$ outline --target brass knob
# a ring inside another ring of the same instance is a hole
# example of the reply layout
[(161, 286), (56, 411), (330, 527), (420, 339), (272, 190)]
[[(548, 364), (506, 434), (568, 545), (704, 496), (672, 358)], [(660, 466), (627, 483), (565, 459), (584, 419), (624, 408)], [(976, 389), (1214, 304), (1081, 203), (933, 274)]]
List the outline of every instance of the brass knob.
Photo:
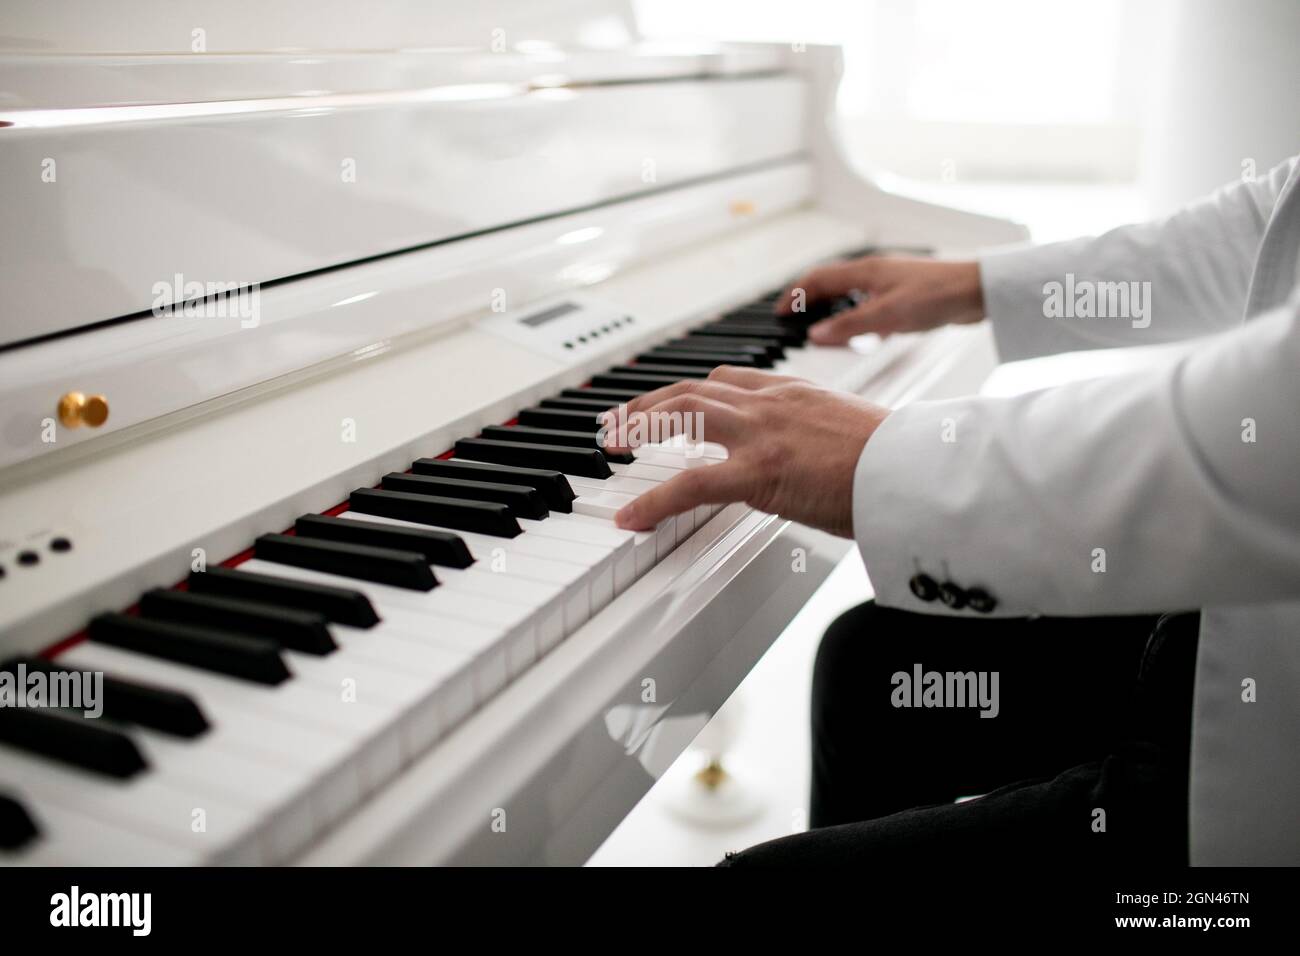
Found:
[(109, 415), (109, 408), (107, 400), (104, 395), (95, 395), (87, 396), (79, 392), (68, 392), (61, 397), (58, 404), (58, 415), (61, 422), (68, 428), (77, 428), (84, 424), (97, 429), (105, 423)]

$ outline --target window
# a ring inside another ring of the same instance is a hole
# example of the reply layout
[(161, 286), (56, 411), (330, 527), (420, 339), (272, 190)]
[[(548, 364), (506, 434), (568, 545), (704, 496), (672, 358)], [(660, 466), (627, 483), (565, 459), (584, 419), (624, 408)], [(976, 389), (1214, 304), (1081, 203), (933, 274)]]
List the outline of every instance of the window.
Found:
[(1141, 123), (1146, 105), (1145, 80), (1154, 73), (1151, 61), (1159, 52), (1169, 9), (1165, 2), (1134, 3), (1115, 0), (859, 0), (847, 3), (830, 0), (722, 0), (706, 4), (684, 0), (636, 0), (640, 28), (651, 38), (692, 36), (723, 40), (798, 41), (839, 44), (844, 50), (845, 72), (839, 104), (846, 142), (854, 156), (877, 168), (922, 180), (1069, 180), (1085, 182), (1132, 182), (1138, 174)]

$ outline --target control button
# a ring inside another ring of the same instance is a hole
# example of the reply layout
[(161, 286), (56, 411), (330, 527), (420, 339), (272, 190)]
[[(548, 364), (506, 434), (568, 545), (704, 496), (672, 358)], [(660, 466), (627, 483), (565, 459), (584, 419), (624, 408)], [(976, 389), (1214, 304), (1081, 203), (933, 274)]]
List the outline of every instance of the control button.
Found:
[(930, 576), (923, 574), (917, 574), (909, 580), (909, 587), (912, 592), (919, 600), (927, 602), (933, 601), (939, 593), (938, 585)]
[(60, 536), (53, 538), (50, 542), (50, 549), (57, 553), (65, 553), (71, 550), (72, 544), (68, 538)]
[(19, 564), (25, 566), (32, 566), (38, 563), (40, 559), (39, 555), (35, 552), (30, 550), (25, 550), (18, 554), (17, 559)]
[(939, 597), (942, 603), (951, 609), (957, 610), (966, 606), (968, 599), (966, 591), (951, 582), (946, 582), (939, 586)]
[(972, 610), (985, 614), (991, 613), (997, 606), (997, 599), (982, 588), (972, 588), (967, 591), (967, 599)]

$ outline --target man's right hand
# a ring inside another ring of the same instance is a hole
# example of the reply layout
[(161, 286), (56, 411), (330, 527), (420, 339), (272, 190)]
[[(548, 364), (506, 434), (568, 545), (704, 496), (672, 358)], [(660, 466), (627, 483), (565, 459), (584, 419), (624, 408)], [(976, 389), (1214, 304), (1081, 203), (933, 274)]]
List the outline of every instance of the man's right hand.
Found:
[(851, 337), (869, 332), (885, 336), (895, 333), (923, 331), (946, 324), (979, 322), (985, 314), (978, 262), (970, 261), (941, 261), (917, 258), (871, 256), (813, 269), (792, 285), (777, 303), (777, 314), (790, 314), (802, 298), (805, 307), (824, 300), (837, 298), (855, 291), (866, 295), (863, 301), (855, 307), (812, 325), (809, 332), (812, 342), (824, 345), (845, 344)]

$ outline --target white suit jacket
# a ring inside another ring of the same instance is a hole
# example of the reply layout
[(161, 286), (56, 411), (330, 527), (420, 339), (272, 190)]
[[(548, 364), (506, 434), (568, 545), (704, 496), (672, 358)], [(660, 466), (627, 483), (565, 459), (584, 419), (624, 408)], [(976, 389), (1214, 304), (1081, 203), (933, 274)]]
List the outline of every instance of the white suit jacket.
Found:
[[(1143, 345), (1202, 336), (1190, 352), (1138, 373), (1078, 382), (1010, 398), (975, 398), (911, 404), (892, 413), (865, 446), (854, 479), (854, 531), (880, 604), (918, 611), (976, 616), (1097, 615), (1203, 610), (1195, 682), (1190, 788), (1190, 851), (1193, 864), (1300, 864), (1300, 288), (1300, 160), (1297, 156), (1258, 181), (1236, 183), (1162, 221), (1120, 228), (1099, 237), (986, 255), (980, 262), (986, 305), (1003, 361), (1084, 348)], [(1046, 317), (1046, 285), (1066, 282), (1069, 273), (1077, 290), (1081, 281), (1150, 281), (1150, 325), (1122, 318)], [(914, 596), (908, 583), (918, 573), (990, 596), (956, 610)]]

